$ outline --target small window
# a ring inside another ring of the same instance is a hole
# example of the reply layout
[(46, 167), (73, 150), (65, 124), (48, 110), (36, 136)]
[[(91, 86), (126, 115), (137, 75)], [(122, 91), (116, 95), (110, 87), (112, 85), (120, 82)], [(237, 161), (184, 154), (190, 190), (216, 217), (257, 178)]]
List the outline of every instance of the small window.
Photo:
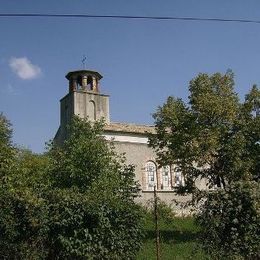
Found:
[(90, 122), (91, 121), (95, 121), (96, 119), (96, 111), (95, 102), (92, 100), (90, 100), (89, 103), (89, 109), (88, 114)]
[(184, 185), (184, 178), (181, 172), (178, 167), (175, 167), (174, 174), (174, 178), (173, 183), (175, 187), (179, 186)]
[(146, 188), (149, 190), (153, 190), (154, 188), (154, 184), (155, 186), (157, 182), (156, 169), (156, 164), (154, 162), (150, 161), (146, 163), (146, 168), (145, 166), (146, 172)]
[(161, 189), (164, 190), (171, 190), (171, 175), (170, 166), (163, 166), (160, 171), (161, 173)]

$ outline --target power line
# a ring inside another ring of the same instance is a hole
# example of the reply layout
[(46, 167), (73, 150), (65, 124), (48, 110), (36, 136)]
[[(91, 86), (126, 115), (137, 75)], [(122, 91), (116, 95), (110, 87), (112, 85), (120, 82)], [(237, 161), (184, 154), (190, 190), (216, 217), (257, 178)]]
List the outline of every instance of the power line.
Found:
[(132, 19), (153, 20), (171, 20), (192, 21), (198, 21), (219, 22), (224, 22), (245, 23), (251, 23), (260, 24), (260, 20), (242, 19), (235, 19), (215, 18), (211, 18), (189, 17), (184, 17), (162, 16), (141, 16), (119, 15), (102, 15), (80, 14), (61, 14), (39, 13), (9, 13), (3, 14), (5, 13), (0, 13), (0, 17), (10, 17), (8, 18), (17, 17), (41, 17), (62, 18), (95, 18), (116, 19)]

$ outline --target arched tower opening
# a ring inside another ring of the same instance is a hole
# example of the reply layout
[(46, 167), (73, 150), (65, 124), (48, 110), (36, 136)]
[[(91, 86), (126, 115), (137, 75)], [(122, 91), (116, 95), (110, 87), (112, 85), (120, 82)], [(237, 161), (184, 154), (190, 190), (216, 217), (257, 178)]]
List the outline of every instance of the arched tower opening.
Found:
[(87, 70), (79, 70), (81, 71), (77, 71), (69, 72), (66, 76), (66, 77), (69, 81), (69, 92), (80, 91), (92, 91), (96, 93), (99, 93), (99, 82), (102, 78), (102, 77), (98, 72)]

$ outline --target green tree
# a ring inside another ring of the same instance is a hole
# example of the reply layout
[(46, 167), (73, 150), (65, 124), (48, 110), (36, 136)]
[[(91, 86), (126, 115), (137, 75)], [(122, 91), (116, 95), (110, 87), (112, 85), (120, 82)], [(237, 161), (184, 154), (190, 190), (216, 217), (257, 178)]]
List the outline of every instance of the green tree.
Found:
[(54, 144), (51, 148), (50, 153), (51, 162), (49, 172), (52, 189), (48, 196), (51, 213), (50, 228), (50, 245), (51, 251), (49, 256), (51, 259), (57, 257), (61, 258), (84, 259), (134, 259), (137, 252), (141, 244), (141, 228), (140, 224), (141, 212), (139, 207), (135, 204), (134, 199), (137, 195), (138, 190), (138, 186), (134, 179), (134, 168), (124, 164), (124, 158), (116, 154), (113, 147), (106, 141), (102, 135), (102, 123), (98, 122), (92, 124), (86, 120), (81, 120), (75, 116), (69, 128), (69, 137), (60, 148)]
[[(6, 161), (9, 166), (5, 172), (5, 178), (0, 187), (0, 259), (41, 259), (47, 256), (47, 251), (46, 244), (48, 232), (48, 205), (43, 196), (43, 186), (46, 190), (46, 182), (44, 176), (47, 163), (45, 156), (36, 155), (27, 150), (15, 148), (11, 143), (11, 135), (9, 137), (9, 143), (5, 143), (7, 150), (10, 150), (12, 156), (6, 153), (2, 155), (3, 157), (10, 156)], [(7, 131), (11, 133), (11, 129)], [(5, 127), (10, 127), (6, 125)]]
[(38, 155), (24, 149), (19, 149), (13, 146), (11, 140), (11, 126), (3, 116), (0, 124), (1, 138), (0, 145), (7, 148), (1, 150), (1, 175), (5, 181), (0, 184), (0, 259), (134, 259), (141, 244), (141, 209), (133, 202), (139, 189), (137, 184), (134, 180), (134, 168), (130, 165), (125, 165), (124, 158), (116, 154), (113, 147), (102, 138), (102, 123), (96, 123), (92, 124), (88, 121), (75, 118), (69, 128), (69, 136), (62, 147), (51, 144), (48, 152), (42, 155)]
[[(228, 72), (224, 75), (217, 73), (212, 75), (200, 74), (190, 82), (189, 90), (190, 94), (188, 103), (170, 96), (164, 105), (158, 108), (154, 115), (156, 128), (156, 135), (150, 137), (150, 145), (156, 150), (160, 165), (171, 164), (177, 164), (185, 178), (185, 185), (179, 188), (178, 192), (188, 192), (193, 194), (193, 202), (200, 205), (198, 220), (202, 227), (203, 233), (203, 242), (208, 251), (217, 258), (230, 256), (253, 257), (259, 256), (260, 251), (259, 228), (260, 214), (256, 207), (259, 197), (255, 196), (256, 191), (260, 192), (258, 182), (259, 178), (260, 134), (259, 114), (260, 92), (258, 88), (254, 86), (242, 104), (234, 90), (233, 73)], [(207, 189), (200, 190), (195, 184), (196, 180), (206, 179)], [(234, 231), (233, 227), (234, 221), (240, 223), (249, 223)], [(224, 210), (228, 207), (237, 207), (241, 210)], [(251, 203), (246, 203), (246, 195), (250, 197)], [(219, 223), (222, 223), (222, 228), (219, 228)], [(247, 212), (244, 216), (241, 212)]]
[(12, 171), (13, 163), (15, 154), (15, 150), (12, 146), (12, 139), (11, 141), (12, 136), (12, 132), (11, 125), (10, 123), (2, 113), (0, 113), (0, 185), (5, 185), (3, 184), (7, 181), (8, 175), (8, 173)]
[(197, 217), (198, 222), (202, 228), (203, 233), (201, 238), (203, 242), (204, 249), (211, 255), (213, 259), (258, 259), (259, 255), (260, 215), (259, 211), (260, 207), (260, 183), (252, 181), (236, 181), (226, 187), (226, 189), (220, 189), (214, 192), (207, 194), (206, 198), (207, 200)]

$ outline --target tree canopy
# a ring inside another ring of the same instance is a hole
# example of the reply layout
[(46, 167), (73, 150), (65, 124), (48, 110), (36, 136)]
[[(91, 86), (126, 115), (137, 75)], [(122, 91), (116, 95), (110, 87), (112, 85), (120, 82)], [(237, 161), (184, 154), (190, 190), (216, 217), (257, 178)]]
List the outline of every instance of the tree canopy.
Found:
[[(260, 154), (260, 119), (259, 115), (260, 99), (260, 90), (254, 85), (242, 103), (234, 90), (234, 84), (233, 73), (229, 71), (225, 74), (216, 73), (212, 75), (200, 74), (191, 81), (189, 87), (190, 95), (187, 103), (178, 98), (169, 97), (164, 105), (159, 107), (154, 115), (156, 130), (156, 134), (150, 137), (150, 145), (157, 151), (158, 160), (161, 165), (174, 164), (178, 166), (185, 178), (185, 185), (179, 188), (179, 192), (191, 192), (195, 203), (201, 202), (199, 222), (204, 230), (204, 245), (215, 255), (233, 255), (252, 256), (259, 255), (260, 251), (259, 229), (260, 225), (259, 198), (256, 191), (260, 192), (258, 183), (260, 176), (259, 170)], [(195, 182), (205, 180), (207, 187), (199, 188)], [(248, 222), (248, 228), (239, 228), (239, 224)], [(227, 211), (225, 207), (233, 207), (233, 211)], [(236, 244), (237, 235), (241, 242)], [(246, 213), (246, 221), (242, 212)], [(247, 195), (249, 201), (245, 202)], [(209, 228), (212, 232), (208, 233)]]
[(69, 136), (62, 146), (50, 143), (48, 153), (41, 155), (34, 154), (27, 150), (14, 147), (11, 142), (11, 128), (7, 120), (2, 116), (0, 123), (0, 146), (7, 149), (0, 149), (1, 167), (1, 176), (5, 176), (5, 184), (0, 186), (0, 259), (7, 259), (76, 259), (134, 259), (141, 244), (141, 211), (134, 201), (139, 189), (138, 185), (134, 180), (134, 166), (126, 165), (123, 157), (115, 153), (114, 148), (102, 136), (102, 122), (91, 123), (75, 117), (69, 127)]
[(10, 172), (12, 167), (13, 167), (13, 161), (15, 153), (15, 149), (14, 148), (13, 150), (11, 136), (12, 138), (12, 131), (10, 122), (7, 119), (1, 112), (0, 115), (0, 182), (2, 186), (7, 180), (8, 176), (8, 172)]
[(120, 259), (124, 258), (133, 259), (141, 244), (140, 208), (134, 203), (134, 198), (137, 196), (138, 186), (134, 179), (134, 168), (130, 165), (125, 165), (123, 157), (116, 154), (112, 145), (106, 142), (102, 134), (102, 123), (96, 122), (92, 124), (88, 121), (75, 117), (72, 122), (69, 128), (69, 137), (62, 147), (52, 146), (50, 152), (51, 162), (49, 172), (53, 190), (49, 194), (50, 205), (52, 213), (50, 231), (52, 235), (53, 250), (54, 254), (62, 258), (71, 257), (78, 258), (82, 257), (88, 259)]

